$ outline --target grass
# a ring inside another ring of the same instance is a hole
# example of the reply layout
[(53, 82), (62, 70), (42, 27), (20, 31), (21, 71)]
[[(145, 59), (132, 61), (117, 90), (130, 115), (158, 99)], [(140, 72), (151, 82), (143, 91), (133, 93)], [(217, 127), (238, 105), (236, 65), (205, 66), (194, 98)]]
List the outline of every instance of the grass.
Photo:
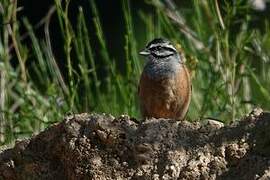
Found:
[[(259, 106), (269, 110), (270, 92), (270, 71), (269, 59), (270, 37), (269, 19), (262, 17), (258, 20), (258, 16), (244, 0), (235, 2), (225, 1), (221, 5), (217, 1), (206, 1), (194, 0), (190, 2), (190, 7), (175, 7), (170, 0), (163, 1), (155, 0), (144, 2), (155, 9), (152, 13), (141, 10), (137, 14), (143, 27), (137, 27), (134, 23), (134, 13), (131, 8), (134, 1), (122, 0), (122, 13), (125, 24), (124, 45), (121, 49), (123, 58), (123, 62), (112, 56), (108, 46), (99, 12), (93, 0), (89, 0), (89, 7), (78, 7), (78, 12), (76, 24), (72, 24), (69, 18), (69, 7), (71, 0), (67, 0), (63, 3), (59, 0), (55, 0), (55, 5), (44, 19), (44, 35), (41, 39), (36, 36), (35, 27), (25, 18), (17, 19), (17, 1), (1, 0), (0, 5), (0, 132), (0, 144), (9, 144), (20, 138), (26, 137), (39, 132), (51, 124), (61, 120), (68, 113), (91, 112), (103, 112), (115, 115), (126, 114), (139, 118), (138, 100), (136, 94), (138, 80), (143, 67), (143, 60), (138, 55), (138, 49), (143, 47), (149, 41), (155, 37), (165, 37), (173, 41), (180, 50), (185, 52), (186, 63), (191, 69), (193, 80), (193, 96), (188, 116), (188, 120), (196, 120), (208, 117), (216, 118), (225, 122), (229, 122), (238, 118), (250, 111), (254, 107)], [(63, 41), (62, 51), (64, 55), (63, 59), (57, 59), (53, 52), (50, 30), (51, 17), (53, 13), (57, 15)], [(31, 47), (20, 32), (22, 28), (27, 28), (27, 35), (26, 39), (31, 41)], [(88, 20), (94, 24), (95, 34), (89, 32)], [(84, 12), (91, 7), (92, 17), (87, 17)], [(66, 65), (63, 69), (59, 65), (60, 61)], [(100, 51), (94, 50), (97, 45)], [(119, 63), (123, 67), (120, 71)]]

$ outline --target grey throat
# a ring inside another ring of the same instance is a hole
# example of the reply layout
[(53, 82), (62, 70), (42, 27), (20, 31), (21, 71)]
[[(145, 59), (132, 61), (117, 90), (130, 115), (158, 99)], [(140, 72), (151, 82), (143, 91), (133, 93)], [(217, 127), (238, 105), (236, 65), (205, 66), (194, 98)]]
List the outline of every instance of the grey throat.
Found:
[(169, 78), (173, 76), (181, 69), (182, 65), (180, 57), (178, 53), (174, 54), (174, 55), (162, 58), (158, 57), (155, 57), (151, 55), (147, 57), (147, 63), (144, 69), (144, 72), (151, 78), (156, 79), (165, 78)]

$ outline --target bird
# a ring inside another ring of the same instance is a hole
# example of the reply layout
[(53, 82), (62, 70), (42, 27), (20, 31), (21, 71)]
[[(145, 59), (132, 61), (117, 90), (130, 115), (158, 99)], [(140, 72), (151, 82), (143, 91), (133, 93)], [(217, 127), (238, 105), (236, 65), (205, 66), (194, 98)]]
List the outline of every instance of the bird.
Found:
[(191, 80), (189, 72), (184, 63), (183, 55), (179, 53), (172, 43), (168, 40), (163, 38), (156, 38), (147, 44), (147, 45), (139, 54), (146, 57), (146, 63), (140, 78), (138, 88), (138, 93), (141, 113), (144, 118), (163, 118), (180, 120), (184, 119), (188, 110), (189, 106), (191, 100), (192, 88)]

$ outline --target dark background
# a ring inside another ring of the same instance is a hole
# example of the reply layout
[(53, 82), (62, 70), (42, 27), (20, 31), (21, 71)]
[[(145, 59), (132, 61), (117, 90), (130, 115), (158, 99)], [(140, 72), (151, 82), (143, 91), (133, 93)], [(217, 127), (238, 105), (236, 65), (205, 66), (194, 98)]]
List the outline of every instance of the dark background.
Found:
[[(102, 23), (103, 30), (107, 41), (110, 52), (113, 57), (120, 58), (122, 53), (120, 52), (118, 47), (123, 47), (124, 43), (125, 23), (124, 25), (123, 13), (120, 0), (115, 0), (111, 1), (105, 0), (95, 0), (99, 12)], [(27, 17), (31, 24), (34, 25), (38, 23), (47, 13), (50, 7), (54, 4), (54, 0), (39, 1), (35, 0), (28, 0), (26, 1), (18, 1), (18, 6), (23, 7), (19, 14), (19, 18), (23, 17)], [(86, 0), (78, 0), (74, 1), (71, 1), (69, 13), (71, 21), (75, 28), (78, 9), (79, 5), (83, 7), (86, 18), (89, 18), (88, 24), (90, 33), (93, 35), (95, 34), (94, 27), (92, 20), (92, 12), (90, 6), (90, 1)], [(155, 8), (147, 4), (143, 0), (131, 1), (131, 10), (137, 34), (144, 35), (139, 31), (143, 32), (143, 24), (140, 20), (138, 13), (140, 11), (153, 13)], [(51, 24), (52, 45), (57, 57), (61, 57), (61, 48), (62, 41), (56, 13), (54, 13)], [(261, 19), (270, 18), (270, 8), (268, 3), (266, 10), (262, 11), (254, 11), (258, 18), (253, 22), (255, 26), (261, 26), (265, 22)], [(180, 8), (184, 9), (192, 9), (188, 0), (183, 1), (175, 1)], [(42, 26), (35, 31), (38, 37), (44, 36), (44, 31)], [(95, 36), (90, 36), (93, 37), (93, 41), (96, 41)], [(98, 47), (94, 47), (95, 49)]]
[[(124, 52), (124, 48), (125, 42), (124, 35), (126, 32), (121, 0), (115, 0), (111, 1), (105, 0), (96, 0), (95, 2), (97, 6), (102, 25), (103, 30), (110, 56), (115, 59), (120, 70), (124, 68), (120, 65), (123, 63), (125, 57)], [(26, 1), (18, 1), (18, 6), (23, 8), (18, 15), (18, 19), (20, 20), (25, 16), (30, 22), (30, 24), (34, 26), (39, 23), (41, 19), (45, 17), (49, 10), (54, 5), (54, 0), (39, 1), (35, 0), (28, 0)], [(99, 52), (99, 46), (93, 21), (93, 13), (90, 4), (90, 0), (71, 0), (69, 8), (69, 17), (72, 23), (74, 29), (76, 29), (77, 17), (79, 6), (83, 7), (84, 13), (86, 18), (91, 40), (91, 44), (95, 52)], [(142, 11), (145, 13), (154, 14), (155, 8), (141, 0), (135, 0), (131, 2), (131, 10), (136, 38), (139, 43), (138, 45), (138, 49), (143, 48), (146, 43), (145, 40), (145, 33), (144, 24), (138, 12)], [(63, 46), (63, 41), (57, 17), (57, 13), (54, 11), (50, 25), (50, 30), (52, 49), (57, 61), (57, 62), (65, 77), (67, 76), (66, 65), (61, 59), (64, 59)], [(256, 18), (251, 22), (254, 27), (264, 31), (265, 20), (270, 17), (270, 8), (269, 2), (265, 11), (258, 11), (252, 10), (252, 12)], [(186, 0), (181, 1), (175, 1), (178, 7), (183, 11), (188, 11), (191, 16), (193, 7), (192, 8), (190, 1)], [(44, 26), (35, 29), (35, 33), (39, 39), (44, 39)], [(29, 38), (24, 39), (24, 43), (31, 46), (31, 42)], [(224, 2), (222, 1), (220, 6), (222, 15), (225, 13), (222, 8)], [(100, 53), (95, 53), (97, 61), (100, 57)], [(27, 33), (25, 29), (21, 28), (21, 34)], [(236, 28), (231, 28), (236, 31), (240, 30), (236, 23)], [(239, 14), (237, 18), (241, 18), (245, 14)], [(16, 60), (15, 65), (18, 64)]]
[[(124, 19), (122, 11), (121, 1), (119, 0), (107, 1), (109, 0), (99, 0), (95, 1), (98, 9), (101, 21), (107, 44), (111, 57), (115, 58), (119, 60), (123, 60), (123, 49), (118, 47), (124, 47), (125, 40), (123, 34), (125, 34), (125, 28)], [(34, 0), (29, 0), (25, 1), (18, 1), (18, 6), (24, 8), (19, 12), (18, 18), (26, 17), (30, 22), (33, 26), (39, 23), (42, 18), (45, 17), (51, 7), (53, 6), (54, 2), (53, 0), (40, 1)], [(70, 3), (69, 16), (74, 28), (76, 28), (78, 9), (80, 6), (83, 7), (84, 13), (87, 21), (91, 39), (94, 50), (98, 51), (99, 49), (97, 41), (97, 38), (92, 19), (93, 15), (92, 11), (90, 7), (90, 2), (85, 0), (77, 0)], [(63, 43), (60, 29), (57, 18), (57, 13), (55, 12), (51, 20), (50, 26), (50, 30), (52, 48), (57, 59), (61, 59), (63, 56)], [(144, 3), (144, 1), (135, 1), (132, 3), (131, 10), (133, 16), (133, 20), (135, 25), (135, 29), (137, 33), (143, 35), (143, 34), (139, 32), (143, 30), (143, 25), (138, 15), (138, 11), (142, 10), (142, 11), (151, 13), (154, 11), (154, 7), (151, 6)], [(41, 39), (44, 37), (44, 25), (35, 30), (36, 35)], [(30, 43), (29, 39), (24, 40)], [(60, 63), (59, 66), (65, 66)], [(26, 32), (21, 32), (22, 35)]]

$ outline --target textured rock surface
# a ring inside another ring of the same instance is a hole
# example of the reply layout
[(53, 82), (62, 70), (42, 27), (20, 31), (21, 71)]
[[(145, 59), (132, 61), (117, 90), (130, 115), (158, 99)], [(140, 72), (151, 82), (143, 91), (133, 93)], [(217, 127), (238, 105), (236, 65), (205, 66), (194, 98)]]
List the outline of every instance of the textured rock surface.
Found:
[(257, 109), (237, 123), (227, 126), (211, 120), (201, 123), (197, 122), (193, 123), (162, 119), (151, 119), (139, 124), (133, 121), (127, 115), (116, 118), (111, 116), (92, 114), (94, 115), (82, 114), (68, 117), (62, 122), (51, 127), (29, 140), (17, 142), (14, 148), (6, 150), (0, 153), (0, 179), (107, 179), (224, 179), (270, 179), (270, 114)]

